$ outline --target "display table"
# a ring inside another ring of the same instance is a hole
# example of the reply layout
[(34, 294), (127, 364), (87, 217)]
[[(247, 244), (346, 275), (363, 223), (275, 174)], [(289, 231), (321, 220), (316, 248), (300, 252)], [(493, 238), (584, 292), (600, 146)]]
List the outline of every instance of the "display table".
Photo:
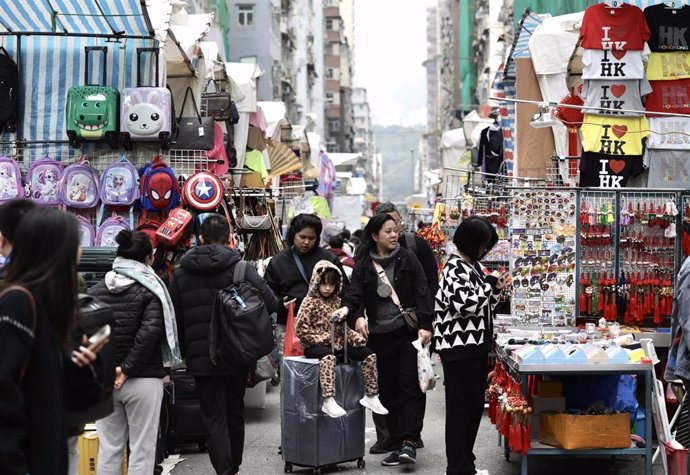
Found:
[[(645, 457), (645, 475), (652, 475), (652, 393), (653, 365), (639, 363), (610, 365), (604, 364), (562, 365), (521, 365), (506, 353), (505, 349), (497, 347), (497, 355), (503, 364), (520, 382), (523, 394), (528, 395), (527, 375), (594, 375), (617, 374), (634, 374), (643, 377), (645, 399), (644, 404), (647, 420), (645, 424), (645, 434), (646, 448), (608, 449), (590, 449), (568, 450), (550, 446), (537, 442), (533, 442), (531, 447), (521, 461), (521, 475), (528, 475), (528, 455), (556, 456), (561, 455), (640, 455)], [(507, 442), (504, 438), (504, 443), (506, 459), (509, 460), (510, 452)]]

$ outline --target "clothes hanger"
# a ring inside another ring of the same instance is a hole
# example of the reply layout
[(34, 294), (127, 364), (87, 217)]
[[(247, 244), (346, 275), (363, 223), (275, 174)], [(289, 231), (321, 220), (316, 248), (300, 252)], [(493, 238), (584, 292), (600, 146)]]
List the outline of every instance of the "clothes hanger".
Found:
[(621, 0), (605, 0), (605, 4), (610, 8), (621, 8), (625, 2)]
[(681, 1), (669, 1), (665, 2), (665, 9), (673, 10), (680, 9), (684, 6), (683, 5)]

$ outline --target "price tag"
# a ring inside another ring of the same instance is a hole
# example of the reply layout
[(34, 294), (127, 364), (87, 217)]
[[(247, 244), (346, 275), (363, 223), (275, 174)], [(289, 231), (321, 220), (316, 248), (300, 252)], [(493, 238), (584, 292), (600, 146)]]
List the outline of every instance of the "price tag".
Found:
[(204, 136), (204, 129), (203, 127), (199, 127), (198, 130), (198, 134), (200, 137)]

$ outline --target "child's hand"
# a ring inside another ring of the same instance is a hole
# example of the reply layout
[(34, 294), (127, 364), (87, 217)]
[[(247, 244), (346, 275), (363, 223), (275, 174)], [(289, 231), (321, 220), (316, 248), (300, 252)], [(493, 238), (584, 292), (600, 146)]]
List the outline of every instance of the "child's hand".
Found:
[(347, 307), (341, 307), (341, 308), (335, 311), (331, 316), (331, 321), (335, 323), (336, 322), (340, 322), (344, 320), (347, 317), (349, 310)]

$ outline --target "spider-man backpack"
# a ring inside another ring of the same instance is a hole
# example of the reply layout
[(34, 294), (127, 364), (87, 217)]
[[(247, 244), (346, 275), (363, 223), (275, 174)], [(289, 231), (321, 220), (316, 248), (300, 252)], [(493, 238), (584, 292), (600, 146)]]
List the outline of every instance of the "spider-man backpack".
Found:
[(144, 167), (140, 172), (140, 202), (143, 208), (148, 211), (158, 211), (171, 210), (178, 206), (180, 199), (180, 193), (179, 184), (173, 170), (157, 156), (152, 162)]

